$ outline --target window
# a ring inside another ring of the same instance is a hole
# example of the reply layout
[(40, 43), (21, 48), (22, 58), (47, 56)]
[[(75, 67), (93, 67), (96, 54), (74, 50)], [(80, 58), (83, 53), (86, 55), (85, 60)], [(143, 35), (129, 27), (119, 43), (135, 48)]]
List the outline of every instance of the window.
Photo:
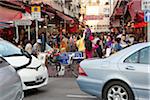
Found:
[(150, 47), (145, 47), (147, 48), (144, 48), (138, 51), (127, 58), (124, 62), (127, 63), (133, 63), (146, 64), (150, 64)]
[(150, 64), (150, 47), (146, 47), (148, 48), (145, 48), (141, 50), (140, 51), (139, 63), (142, 64)]
[(105, 5), (109, 5), (109, 2), (106, 2)]
[(139, 52), (137, 52), (133, 54), (127, 58), (124, 62), (127, 63), (138, 63), (138, 58)]

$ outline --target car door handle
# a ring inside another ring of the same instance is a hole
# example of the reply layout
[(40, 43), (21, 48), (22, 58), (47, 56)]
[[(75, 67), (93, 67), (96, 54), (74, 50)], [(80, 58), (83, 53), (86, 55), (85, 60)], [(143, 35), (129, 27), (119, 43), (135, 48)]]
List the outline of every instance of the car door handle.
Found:
[(127, 68), (126, 66), (126, 70), (134, 70), (136, 69), (132, 66), (128, 66)]

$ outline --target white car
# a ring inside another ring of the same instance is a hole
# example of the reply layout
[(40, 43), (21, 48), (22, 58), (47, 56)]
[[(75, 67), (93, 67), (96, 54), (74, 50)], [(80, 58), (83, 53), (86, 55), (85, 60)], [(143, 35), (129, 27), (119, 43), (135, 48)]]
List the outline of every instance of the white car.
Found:
[[(39, 61), (36, 57), (32, 56), (25, 51), (20, 49), (11, 43), (4, 40), (0, 39), (0, 55), (3, 56), (4, 59), (13, 66), (14, 66), (16, 70), (17, 68), (17, 73), (20, 75), (22, 83), (23, 89), (24, 90), (32, 89), (41, 87), (47, 85), (48, 81), (48, 73), (47, 69), (44, 64), (42, 64), (40, 60)], [(20, 69), (21, 68), (23, 69)]]

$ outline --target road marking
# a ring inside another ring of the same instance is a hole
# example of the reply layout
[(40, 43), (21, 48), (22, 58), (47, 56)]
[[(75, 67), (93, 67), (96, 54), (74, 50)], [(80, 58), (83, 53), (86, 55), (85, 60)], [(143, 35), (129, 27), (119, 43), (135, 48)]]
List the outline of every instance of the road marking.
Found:
[(67, 97), (72, 98), (86, 98), (95, 99), (97, 97), (94, 96), (82, 95), (68, 94), (70, 95), (66, 95)]

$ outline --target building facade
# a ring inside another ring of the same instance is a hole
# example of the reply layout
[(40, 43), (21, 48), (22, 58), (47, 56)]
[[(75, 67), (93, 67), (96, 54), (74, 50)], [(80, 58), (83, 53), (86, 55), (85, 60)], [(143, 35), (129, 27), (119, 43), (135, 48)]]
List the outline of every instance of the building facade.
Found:
[(110, 20), (110, 16), (112, 13), (114, 8), (113, 7), (115, 6), (113, 6), (115, 2), (112, 0), (80, 0), (81, 6), (81, 11), (80, 9), (81, 16), (80, 21), (83, 21), (84, 22), (91, 27), (93, 33), (94, 32), (109, 32)]

